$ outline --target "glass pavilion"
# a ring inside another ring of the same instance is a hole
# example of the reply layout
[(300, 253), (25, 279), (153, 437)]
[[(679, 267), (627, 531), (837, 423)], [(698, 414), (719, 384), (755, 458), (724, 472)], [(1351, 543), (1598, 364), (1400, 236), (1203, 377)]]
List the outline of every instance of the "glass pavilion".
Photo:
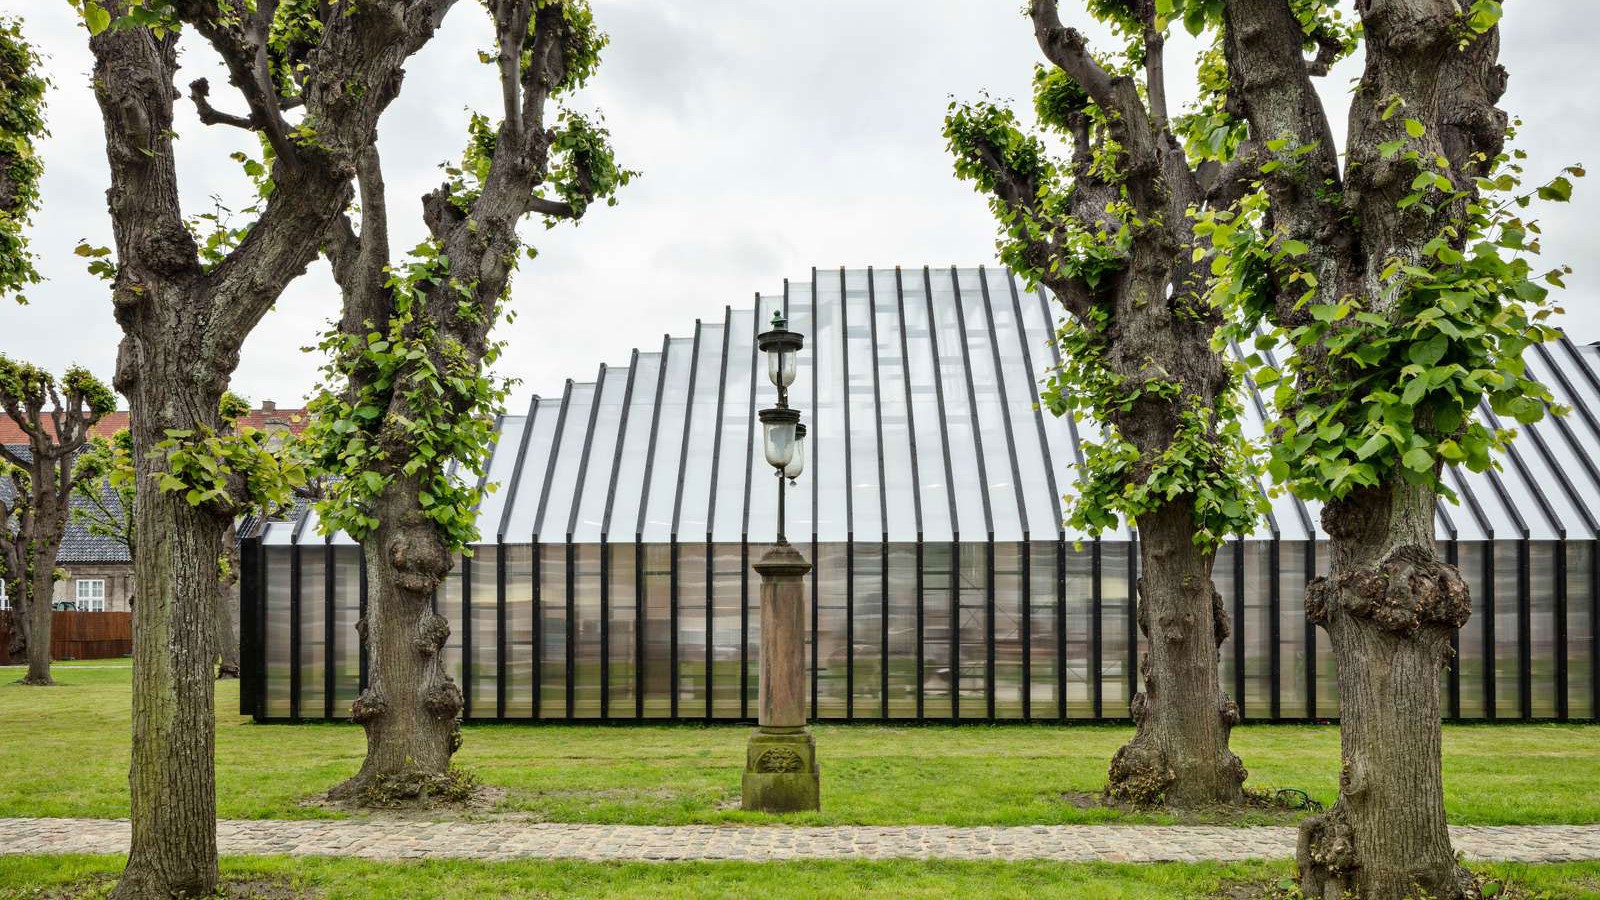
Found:
[[(807, 339), (790, 397), (810, 427), (807, 470), (788, 497), (788, 536), (809, 557), (811, 713), (819, 720), (1086, 720), (1126, 718), (1140, 651), (1130, 587), (1137, 575), (1137, 535), (1126, 527), (1097, 541), (1062, 528), (1061, 493), (1071, 490), (1085, 425), (1038, 410), (1035, 386), (1057, 359), (1050, 339), (1057, 312), (1044, 292), (1028, 292), (1004, 269), (815, 270), (809, 283), (795, 283), (645, 352), (503, 418), (487, 480), (500, 484), (480, 508), (481, 544), (455, 567), (435, 601), (452, 628), (445, 661), (465, 693), (467, 718), (495, 720), (678, 719), (752, 721), (756, 713), (759, 583), (751, 565), (775, 537), (777, 497), (754, 413), (774, 400), (753, 340), (779, 308)], [(1499, 474), (1449, 473), (1462, 502), (1437, 509), (1440, 552), (1462, 566), (1475, 606), (1445, 680), (1446, 714), (1459, 719), (1594, 719), (1600, 687), (1593, 627), (1600, 616), (1600, 561), (1595, 548), (1600, 497), (1600, 349), (1565, 341), (1531, 350), (1526, 363), (1572, 413), (1523, 428)], [(311, 514), (267, 526), (245, 545), (242, 711), (263, 720), (346, 718), (366, 672), (355, 624), (365, 599), (361, 550), (345, 536), (321, 537)], [(1305, 622), (1302, 585), (1327, 564), (1317, 507), (1283, 495), (1254, 533), (1230, 542), (1218, 557), (1214, 581), (1233, 612), (1234, 632), (1222, 651), (1223, 681), (1250, 720), (1313, 720), (1338, 716), (1337, 684), (1326, 637)], [(1265, 408), (1253, 392), (1245, 411), (1259, 434)]]

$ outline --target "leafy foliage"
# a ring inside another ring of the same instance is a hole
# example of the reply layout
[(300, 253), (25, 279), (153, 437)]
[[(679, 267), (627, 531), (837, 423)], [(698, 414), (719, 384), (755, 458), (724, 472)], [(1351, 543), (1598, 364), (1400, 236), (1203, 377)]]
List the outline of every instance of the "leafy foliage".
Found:
[(1414, 168), (1412, 190), (1397, 206), (1428, 214), (1460, 202), (1466, 213), (1445, 225), (1416, 258), (1386, 259), (1379, 275), (1387, 309), (1380, 315), (1352, 296), (1326, 301), (1306, 264), (1312, 249), (1267, 228), (1267, 197), (1259, 193), (1246, 198), (1237, 211), (1208, 213), (1196, 229), (1212, 241), (1216, 296), (1236, 314), (1229, 334), (1244, 341), (1262, 324), (1274, 322), (1273, 305), (1279, 292), (1298, 293), (1296, 318), (1273, 325), (1255, 344), (1263, 352), (1284, 344), (1294, 353), (1285, 365), (1273, 366), (1259, 352), (1248, 359), (1256, 381), (1272, 391), (1280, 417), (1274, 425), (1270, 472), (1300, 497), (1326, 501), (1341, 498), (1357, 487), (1377, 485), (1398, 471), (1406, 480), (1455, 497), (1440, 475), (1443, 462), (1482, 472), (1499, 465), (1493, 456), (1515, 433), (1508, 428), (1495, 429), (1474, 415), (1481, 403), (1521, 424), (1535, 423), (1551, 410), (1551, 393), (1527, 374), (1521, 357), (1529, 346), (1558, 338), (1549, 286), (1561, 286), (1566, 267), (1541, 271), (1533, 265), (1539, 251), (1539, 224), (1521, 214), (1535, 198), (1565, 203), (1582, 168), (1573, 166), (1534, 190), (1520, 194), (1522, 152), (1504, 153), (1492, 161), (1471, 191), (1450, 182), (1444, 162), (1408, 148), (1423, 132), (1420, 122), (1406, 120), (1407, 137), (1382, 146), (1381, 152)]
[[(450, 278), (450, 262), (432, 242), (415, 247), (409, 261), (391, 271), (387, 285), (394, 303), (391, 317), (383, 329), (370, 322), (366, 334), (350, 334), (336, 328), (326, 332), (318, 348), (330, 357), (323, 369), (325, 382), (308, 408), (311, 420), (304, 439), (313, 467), (333, 477), (318, 505), (322, 528), (364, 539), (379, 525), (373, 505), (397, 471), (420, 481), (420, 507), (452, 549), (464, 548), (478, 537), (474, 512), (483, 492), (451, 469), (454, 462), (466, 474), (481, 475), (494, 442), (493, 415), (502, 409), (510, 385), (484, 372), (498, 358), (503, 345), (491, 344), (481, 366), (427, 314), (426, 293), (442, 285), (459, 292), (463, 316), (479, 314), (472, 288)], [(340, 392), (333, 385), (357, 386)]]
[[(0, 17), (0, 293), (15, 293), (41, 280), (24, 234), (39, 203), (38, 183), (44, 167), (36, 152), (36, 142), (45, 135), (44, 98), (49, 82), (41, 73), (42, 60), (22, 35), (20, 22)], [(26, 303), (26, 296), (17, 293), (17, 301)]]

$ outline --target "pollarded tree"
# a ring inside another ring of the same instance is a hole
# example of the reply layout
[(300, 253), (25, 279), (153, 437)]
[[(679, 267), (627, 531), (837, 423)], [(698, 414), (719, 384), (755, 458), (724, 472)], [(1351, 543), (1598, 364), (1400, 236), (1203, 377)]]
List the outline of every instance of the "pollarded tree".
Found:
[(1002, 225), (1001, 258), (1028, 281), (1048, 286), (1067, 314), (1057, 336), (1064, 358), (1043, 396), (1056, 414), (1085, 414), (1099, 424), (1103, 438), (1087, 447), (1070, 522), (1098, 535), (1126, 516), (1139, 528), (1142, 567), (1137, 621), (1149, 639), (1142, 690), (1131, 704), (1138, 731), (1112, 760), (1108, 796), (1137, 804), (1187, 807), (1241, 802), (1245, 769), (1227, 745), (1238, 707), (1220, 688), (1217, 651), (1230, 626), (1211, 577), (1215, 551), (1226, 536), (1250, 530), (1262, 504), (1238, 421), (1237, 379), (1212, 342), (1222, 320), (1210, 297), (1210, 271), (1197, 265), (1191, 212), (1230, 186), (1212, 163), (1188, 155), (1166, 104), (1163, 47), (1174, 8), (1167, 0), (1099, 0), (1090, 9), (1130, 43), (1120, 61), (1096, 59), (1079, 31), (1062, 25), (1055, 0), (1033, 0), (1030, 11), (1038, 43), (1051, 65), (1036, 70), (1036, 108), (1042, 124), (1071, 147), (1071, 162), (1057, 163), (1042, 140), (1021, 130), (1012, 111), (993, 103), (953, 104), (944, 129), (960, 176), (975, 181)]
[[(244, 341), (291, 281), (318, 255), (323, 233), (349, 203), (357, 159), (372, 143), (379, 117), (399, 92), (407, 60), (430, 39), (453, 0), (72, 0), (87, 25), (111, 178), (108, 196), (116, 253), (85, 248), (94, 269), (112, 278), (112, 309), (123, 332), (114, 384), (130, 403), (135, 484), (135, 576), (143, 599), (134, 609), (133, 752), (131, 774), (132, 845), (116, 897), (160, 897), (209, 894), (216, 883), (213, 677), (214, 620), (223, 534), (239, 509), (282, 491), (283, 466), (258, 441), (224, 435), (219, 407)], [(263, 197), (251, 222), (197, 237), (180, 209), (174, 122), (179, 35), (192, 31), (221, 58), (244, 112), (214, 107), (204, 79), (191, 84), (190, 97), (202, 122), (258, 134), (268, 150)]]
[(320, 507), (324, 528), (344, 530), (363, 543), (370, 580), (368, 610), (359, 627), (369, 651), (369, 684), (351, 710), (367, 732), (368, 751), (359, 773), (331, 793), (355, 803), (425, 802), (450, 782), (449, 762), (460, 741), (461, 690), (444, 672), (440, 655), (450, 628), (432, 609), (431, 597), (452, 565), (452, 554), (474, 540), (478, 491), (460, 478), (481, 475), (493, 438), (493, 415), (505, 397), (505, 385), (487, 372), (501, 351), (490, 330), (500, 317), (519, 256), (532, 256), (516, 229), (532, 213), (548, 224), (580, 218), (595, 201), (607, 200), (634, 175), (616, 166), (604, 127), (557, 104), (591, 77), (605, 43), (584, 0), (492, 0), (488, 5), (498, 46), (481, 57), (497, 66), (503, 103), (498, 124), (479, 114), (471, 117), (465, 158), (422, 203), (428, 238), (405, 259), (392, 258), (388, 240), (388, 207), (376, 142), (359, 157), (359, 226), (346, 218), (329, 231), (326, 249), (344, 296), (344, 317), (321, 345), (329, 355), (324, 392), (312, 402), (307, 441), (315, 447), (318, 469), (332, 476)]
[[(1504, 149), (1508, 118), (1497, 106), (1508, 76), (1498, 62), (1500, 4), (1489, 0), (1367, 0), (1358, 4), (1366, 67), (1352, 95), (1343, 161), (1313, 80), (1333, 54), (1317, 39), (1338, 13), (1331, 0), (1210, 0), (1224, 18), (1227, 102), (1249, 122), (1239, 160), (1258, 170), (1261, 190), (1246, 197), (1236, 214), (1220, 214), (1202, 226), (1219, 249), (1214, 264), (1222, 294), (1236, 307), (1242, 335), (1265, 323), (1271, 330), (1264, 346), (1285, 345), (1293, 353), (1283, 372), (1264, 366), (1257, 379), (1276, 386), (1272, 473), (1299, 496), (1324, 502), (1322, 524), (1330, 538), (1330, 573), (1307, 589), (1307, 614), (1328, 633), (1337, 662), (1341, 701), (1341, 790), (1335, 806), (1301, 825), (1299, 859), (1303, 891), (1313, 898), (1463, 897), (1465, 876), (1450, 850), (1441, 781), (1439, 673), (1450, 655), (1449, 636), (1471, 613), (1467, 586), (1455, 568), (1435, 557), (1434, 515), (1445, 462), (1486, 470), (1510, 432), (1492, 430), (1474, 416), (1483, 403), (1522, 424), (1544, 416), (1549, 393), (1527, 377), (1521, 358), (1526, 347), (1555, 337), (1546, 282), (1560, 284), (1562, 270), (1539, 274), (1528, 258), (1538, 250), (1537, 225), (1517, 217), (1532, 195), (1515, 196), (1521, 168)], [(1567, 200), (1574, 168), (1534, 192), (1549, 199)]]
[(29, 668), (21, 684), (51, 685), (50, 655), (55, 561), (66, 529), (75, 478), (74, 457), (85, 444), (92, 426), (116, 407), (113, 392), (86, 370), (73, 366), (58, 383), (53, 375), (35, 366), (0, 356), (0, 407), (27, 439), (26, 449), (0, 444), (0, 463), (7, 464), (12, 488), (10, 503), (0, 501), (0, 577), (5, 577), (15, 610), (13, 619), (24, 644)]
[[(20, 22), (0, 17), (0, 293), (13, 293), (40, 281), (24, 234), (39, 203), (38, 181), (42, 173), (42, 163), (36, 152), (36, 141), (45, 134), (44, 101), (48, 81), (41, 72), (42, 61), (22, 35)], [(18, 302), (26, 302), (19, 293)]]

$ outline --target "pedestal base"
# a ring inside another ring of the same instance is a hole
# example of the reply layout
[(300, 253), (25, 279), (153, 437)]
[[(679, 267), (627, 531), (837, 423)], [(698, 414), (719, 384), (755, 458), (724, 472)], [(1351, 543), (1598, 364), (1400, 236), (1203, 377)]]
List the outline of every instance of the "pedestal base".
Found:
[(748, 740), (746, 768), (743, 775), (742, 806), (744, 810), (776, 813), (820, 810), (820, 774), (816, 759), (814, 738), (807, 729), (799, 728), (778, 730), (757, 729)]

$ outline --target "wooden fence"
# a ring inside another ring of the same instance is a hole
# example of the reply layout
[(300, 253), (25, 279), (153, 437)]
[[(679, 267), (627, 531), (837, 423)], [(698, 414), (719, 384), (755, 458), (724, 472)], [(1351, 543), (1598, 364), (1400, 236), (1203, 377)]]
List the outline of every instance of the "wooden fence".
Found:
[[(56, 661), (113, 658), (132, 655), (131, 612), (78, 612), (56, 611), (53, 615), (51, 647), (52, 657)], [(0, 665), (23, 664), (25, 659), (11, 659), (10, 654), (12, 612), (0, 612)]]

